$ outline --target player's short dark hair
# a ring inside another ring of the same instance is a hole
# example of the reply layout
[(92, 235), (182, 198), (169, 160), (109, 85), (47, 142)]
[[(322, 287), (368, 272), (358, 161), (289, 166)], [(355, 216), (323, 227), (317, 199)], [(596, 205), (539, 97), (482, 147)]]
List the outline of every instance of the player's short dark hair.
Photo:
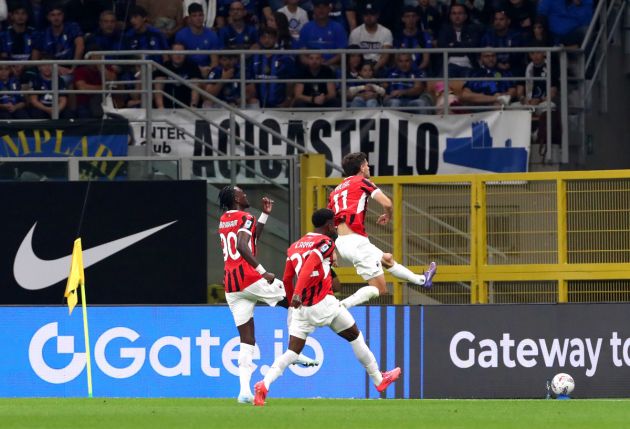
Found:
[(227, 185), (221, 189), (218, 196), (219, 206), (222, 211), (232, 210), (235, 205), (235, 186)]
[(312, 221), (313, 225), (317, 228), (324, 226), (326, 223), (334, 218), (334, 212), (327, 208), (323, 208), (314, 212), (312, 216)]
[(359, 172), (362, 165), (367, 159), (367, 155), (362, 152), (356, 152), (345, 155), (342, 161), (342, 166), (345, 176), (351, 176), (355, 175)]
[(188, 6), (188, 10), (187, 11), (189, 15), (196, 12), (202, 12), (203, 14), (203, 8), (201, 4), (197, 3), (192, 3)]

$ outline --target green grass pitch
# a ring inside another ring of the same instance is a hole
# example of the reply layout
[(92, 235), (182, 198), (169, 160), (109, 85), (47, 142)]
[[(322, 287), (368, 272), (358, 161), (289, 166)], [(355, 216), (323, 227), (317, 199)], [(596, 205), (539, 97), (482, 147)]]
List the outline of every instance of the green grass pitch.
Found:
[(234, 399), (126, 399), (122, 398), (22, 399), (0, 399), (0, 428), (5, 429), (91, 429), (224, 428), (255, 429), (295, 427), (301, 429), (315, 428), (320, 429), (416, 428), (439, 429), (532, 429), (541, 428), (601, 429), (630, 427), (630, 401), (623, 400), (373, 400), (291, 399), (278, 399), (270, 397), (264, 407), (237, 404)]

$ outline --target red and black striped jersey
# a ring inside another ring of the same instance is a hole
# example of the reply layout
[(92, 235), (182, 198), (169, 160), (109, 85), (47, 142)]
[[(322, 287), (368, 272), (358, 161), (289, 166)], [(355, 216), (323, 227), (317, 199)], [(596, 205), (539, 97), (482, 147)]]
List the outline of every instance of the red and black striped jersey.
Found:
[(368, 197), (372, 197), (381, 190), (372, 182), (361, 175), (356, 175), (345, 178), (330, 194), (328, 208), (335, 213), (335, 226), (344, 223), (354, 232), (363, 236), (367, 236), (365, 229), (365, 218), (367, 210), (368, 201)]
[[(326, 235), (315, 233), (308, 233), (289, 247), (287, 251), (287, 262), (284, 277), (285, 286), (291, 283), (294, 276), (298, 278), (294, 293), (300, 294), (303, 306), (311, 306), (318, 303), (328, 295), (333, 295), (332, 284), (331, 266), (334, 249), (334, 241)], [(316, 258), (309, 265), (305, 262), (310, 258)], [(303, 272), (305, 268), (311, 272)]]
[(256, 254), (256, 228), (257, 222), (255, 217), (247, 212), (235, 210), (226, 211), (220, 218), (219, 229), (219, 234), (223, 251), (224, 265), (224, 286), (226, 292), (232, 292), (241, 291), (262, 278), (262, 277), (240, 254), (237, 249), (237, 237), (239, 232), (244, 232), (250, 235), (249, 247), (254, 255)]

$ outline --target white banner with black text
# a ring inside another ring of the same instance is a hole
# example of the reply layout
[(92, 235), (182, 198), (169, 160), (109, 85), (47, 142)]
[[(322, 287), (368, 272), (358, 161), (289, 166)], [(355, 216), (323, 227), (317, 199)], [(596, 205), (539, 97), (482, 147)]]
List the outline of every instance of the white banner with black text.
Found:
[[(501, 111), (449, 116), (417, 115), (402, 112), (373, 110), (326, 112), (248, 111), (246, 115), (310, 151), (325, 154), (327, 158), (339, 166), (344, 155), (358, 151), (367, 152), (374, 176), (442, 174), (460, 174), (498, 172), (524, 172), (528, 169), (531, 129), (531, 113), (527, 111)], [(252, 144), (247, 145), (237, 139), (234, 152), (229, 149), (229, 138), (230, 117), (227, 111), (202, 111), (205, 121), (185, 110), (152, 111), (151, 137), (154, 154), (174, 156), (213, 156), (232, 153), (240, 156), (259, 155), (258, 148), (273, 155), (293, 155), (299, 150), (252, 123), (237, 116), (235, 120), (236, 135)], [(122, 109), (115, 112), (131, 121), (134, 145), (146, 145), (147, 133), (143, 109)], [(248, 161), (248, 167), (276, 181), (286, 181), (288, 174), (284, 163), (265, 161)], [(203, 168), (195, 168), (197, 174), (222, 181), (230, 179), (230, 162), (203, 162)], [(240, 168), (237, 179), (242, 183), (253, 179), (255, 175), (250, 169)], [(327, 176), (340, 176), (339, 172), (327, 166)]]

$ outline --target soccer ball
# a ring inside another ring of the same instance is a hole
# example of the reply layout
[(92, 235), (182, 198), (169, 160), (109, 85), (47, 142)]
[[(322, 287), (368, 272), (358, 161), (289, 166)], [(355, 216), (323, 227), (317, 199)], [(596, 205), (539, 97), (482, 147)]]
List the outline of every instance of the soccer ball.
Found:
[(551, 382), (551, 389), (555, 395), (569, 395), (573, 391), (575, 387), (575, 383), (572, 377), (565, 373), (557, 373), (553, 378)]

